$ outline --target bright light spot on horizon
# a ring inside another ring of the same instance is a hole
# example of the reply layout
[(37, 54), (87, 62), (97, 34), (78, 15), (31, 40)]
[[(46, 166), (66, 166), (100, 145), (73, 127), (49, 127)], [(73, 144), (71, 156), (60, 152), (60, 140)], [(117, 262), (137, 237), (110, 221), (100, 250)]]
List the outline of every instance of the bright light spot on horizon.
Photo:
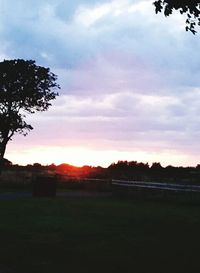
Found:
[(53, 163), (57, 165), (64, 163), (70, 164), (79, 167), (86, 165), (93, 166), (98, 166), (107, 167), (114, 162), (121, 160), (134, 161), (152, 164), (154, 162), (160, 162), (163, 167), (168, 165), (179, 166), (197, 166), (193, 163), (194, 159), (182, 154), (171, 154), (170, 151), (168, 152), (157, 154), (158, 153), (136, 152), (132, 152), (112, 150), (92, 150), (87, 148), (81, 147), (46, 147), (38, 146), (33, 149), (23, 149), (20, 154), (19, 151), (12, 148), (6, 154), (6, 158), (10, 160), (14, 164), (26, 165), (28, 164), (39, 163), (43, 165), (49, 165)]

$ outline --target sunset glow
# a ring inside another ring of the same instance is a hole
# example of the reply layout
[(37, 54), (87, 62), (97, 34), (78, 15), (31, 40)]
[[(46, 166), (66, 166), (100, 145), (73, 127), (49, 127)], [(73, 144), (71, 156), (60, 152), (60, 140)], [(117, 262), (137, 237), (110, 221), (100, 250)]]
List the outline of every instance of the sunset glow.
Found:
[(50, 68), (58, 77), (58, 82), (61, 86), (60, 95), (52, 104), (48, 111), (27, 116), (27, 121), (35, 128), (25, 138), (20, 135), (14, 136), (12, 141), (8, 144), (5, 157), (14, 163), (24, 165), (37, 162), (43, 164), (52, 164), (68, 163), (78, 166), (86, 165), (99, 166), (107, 166), (119, 160), (137, 161), (146, 163), (159, 162), (164, 166), (171, 165), (195, 166), (200, 163), (200, 149), (199, 134), (200, 130), (199, 109), (200, 97), (199, 57), (200, 35), (194, 37), (184, 31), (184, 19), (179, 15), (172, 15), (168, 21), (162, 14), (156, 15), (151, 1), (147, 0), (83, 1), (35, 1), (29, 1), (19, 1), (12, 5), (9, 1), (5, 1), (0, 13), (0, 36), (1, 40), (0, 51), (0, 60), (19, 58), (36, 60), (37, 64)]
[(10, 159), (13, 163), (17, 163), (23, 165), (31, 164), (36, 163), (40, 163), (44, 165), (49, 165), (53, 163), (58, 164), (56, 165), (66, 162), (69, 164), (79, 167), (86, 165), (93, 166), (99, 166), (106, 167), (110, 165), (110, 164), (119, 160), (123, 160), (134, 161), (136, 158), (138, 162), (150, 163), (150, 165), (154, 162), (162, 162), (163, 166), (172, 165), (176, 166), (178, 161), (180, 165), (185, 166), (192, 165), (193, 158), (190, 158), (185, 155), (177, 154), (171, 155), (169, 151), (162, 154), (139, 152), (127, 152), (111, 150), (91, 150), (86, 148), (80, 147), (71, 147), (67, 148), (55, 147), (36, 147), (31, 150), (28, 149), (19, 154), (17, 149), (15, 152), (14, 147), (10, 147)]

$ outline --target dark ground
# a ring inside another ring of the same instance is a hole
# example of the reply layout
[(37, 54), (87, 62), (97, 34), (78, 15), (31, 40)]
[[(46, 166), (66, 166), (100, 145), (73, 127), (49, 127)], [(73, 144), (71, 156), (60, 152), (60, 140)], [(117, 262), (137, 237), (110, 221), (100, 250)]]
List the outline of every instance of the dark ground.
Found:
[[(112, 196), (112, 193), (97, 192), (81, 191), (57, 191), (56, 196), (58, 198), (66, 198), (70, 199), (75, 198), (90, 198), (103, 197), (107, 197)], [(0, 192), (0, 200), (11, 200), (20, 198), (32, 198), (32, 193), (29, 191), (7, 191), (9, 190)]]
[(171, 273), (200, 273), (200, 267), (199, 259), (200, 247), (200, 206), (178, 204), (162, 203), (155, 201), (138, 201), (122, 199), (110, 196), (105, 196), (101, 194), (81, 192), (59, 192), (57, 198), (31, 198), (30, 192), (0, 192), (0, 273), (61, 273), (65, 272), (82, 273)]

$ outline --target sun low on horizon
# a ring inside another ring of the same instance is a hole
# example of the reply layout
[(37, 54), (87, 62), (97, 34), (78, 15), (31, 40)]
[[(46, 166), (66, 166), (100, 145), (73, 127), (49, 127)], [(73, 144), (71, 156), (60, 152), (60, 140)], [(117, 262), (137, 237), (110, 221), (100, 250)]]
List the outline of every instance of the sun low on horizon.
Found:
[[(99, 166), (103, 167), (107, 167), (113, 163), (120, 161), (118, 160), (127, 161), (134, 161), (146, 163), (150, 165), (155, 162), (159, 162), (164, 167), (169, 165), (178, 166), (195, 166), (192, 160), (194, 159), (183, 155), (171, 155), (170, 152), (166, 152), (161, 155), (160, 154), (152, 153), (151, 154), (143, 152), (132, 152), (112, 150), (93, 150), (82, 147), (46, 147), (42, 146), (32, 149), (28, 149), (19, 154), (18, 150), (13, 149), (11, 148), (11, 152), (7, 154), (9, 154), (9, 160), (14, 164), (26, 165), (30, 164), (39, 163), (43, 165), (49, 165), (53, 164), (58, 165), (64, 163), (79, 167), (86, 166), (86, 165), (95, 167)], [(179, 164), (176, 163), (179, 162)]]

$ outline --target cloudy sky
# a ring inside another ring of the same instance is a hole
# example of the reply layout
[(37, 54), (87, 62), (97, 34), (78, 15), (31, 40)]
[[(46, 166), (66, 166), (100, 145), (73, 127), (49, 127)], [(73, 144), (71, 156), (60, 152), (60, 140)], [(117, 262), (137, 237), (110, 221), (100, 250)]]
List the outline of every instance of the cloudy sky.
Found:
[(58, 75), (58, 82), (61, 86), (60, 95), (48, 112), (27, 116), (28, 121), (33, 125), (34, 130), (26, 137), (16, 135), (8, 145), (6, 157), (14, 163), (24, 164), (36, 162), (47, 164), (64, 162), (79, 165), (85, 164), (107, 166), (111, 163), (118, 160), (134, 160), (146, 162), (161, 162), (163, 166), (170, 165), (196, 166), (200, 161), (200, 32), (195, 36), (184, 31), (184, 18), (177, 14), (166, 19), (162, 14), (156, 16), (151, 0), (45, 0), (0, 0), (0, 60), (16, 58), (33, 59), (40, 65), (50, 67), (51, 71)]

